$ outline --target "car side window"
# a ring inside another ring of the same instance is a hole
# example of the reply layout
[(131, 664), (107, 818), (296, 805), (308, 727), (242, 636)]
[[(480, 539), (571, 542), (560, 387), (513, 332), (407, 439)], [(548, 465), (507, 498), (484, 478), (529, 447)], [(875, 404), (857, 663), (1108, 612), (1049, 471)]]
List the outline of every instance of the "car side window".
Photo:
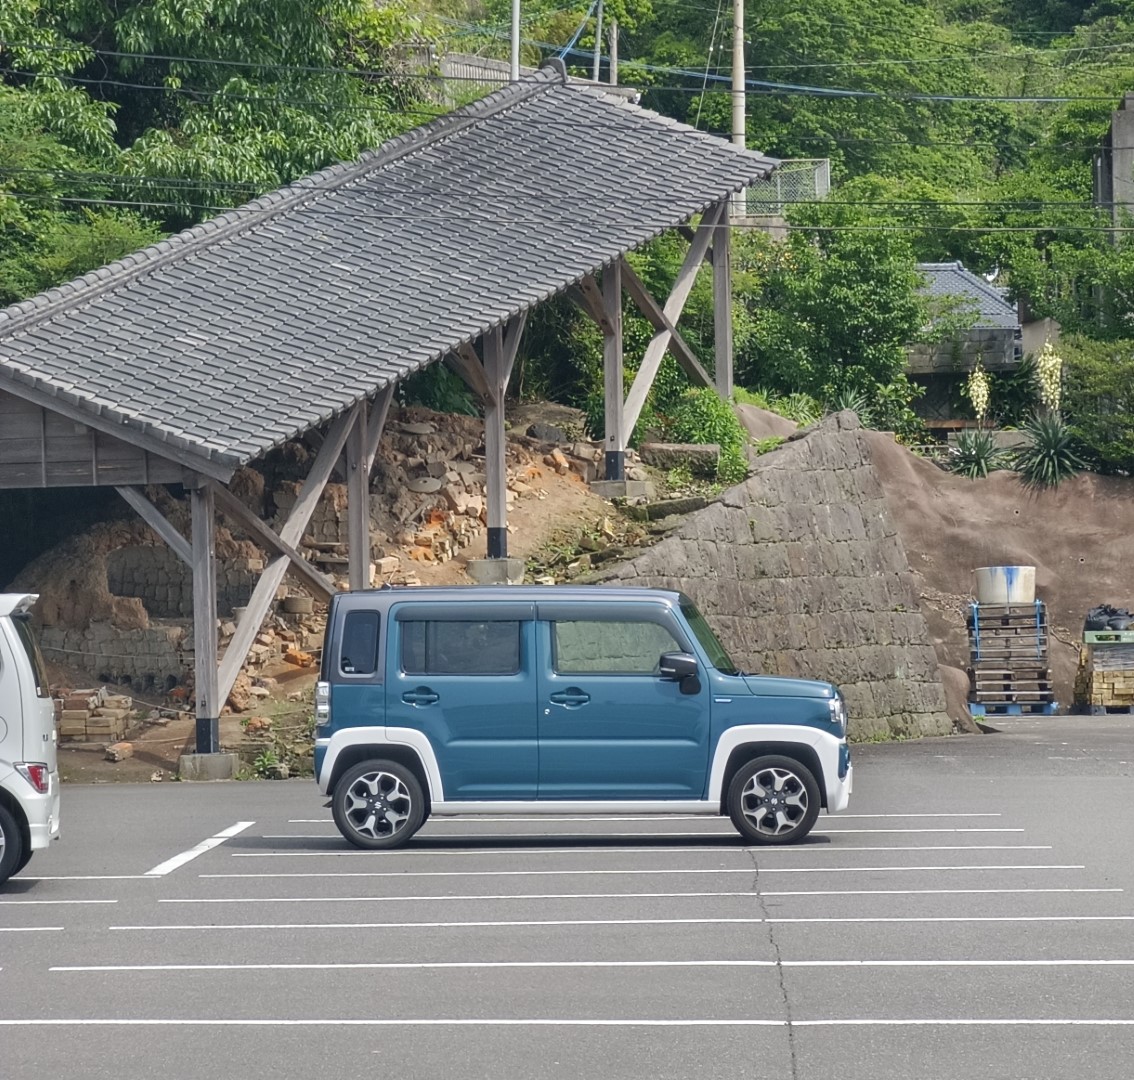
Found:
[(576, 674), (591, 673), (649, 675), (656, 671), (660, 655), (667, 652), (680, 651), (684, 648), (664, 625), (648, 621), (596, 621), (580, 620), (552, 622), (553, 666), (558, 674)]
[(520, 623), (514, 620), (498, 621), (473, 621), (407, 620), (400, 623), (402, 638), (402, 669), (406, 674), (465, 675), (512, 675), (520, 671)]
[(351, 611), (346, 614), (343, 623), (342, 644), (340, 652), (340, 670), (343, 674), (354, 675), (373, 675), (378, 669), (378, 647), (380, 623), (380, 616), (378, 612), (370, 611)]

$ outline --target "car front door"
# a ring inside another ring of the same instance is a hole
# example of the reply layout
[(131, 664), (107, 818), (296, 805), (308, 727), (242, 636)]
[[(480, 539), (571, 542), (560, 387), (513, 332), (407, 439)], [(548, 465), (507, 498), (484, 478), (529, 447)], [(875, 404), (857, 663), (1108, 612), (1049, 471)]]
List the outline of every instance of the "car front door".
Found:
[(707, 678), (695, 693), (686, 693), (679, 682), (660, 678), (657, 661), (664, 652), (690, 651), (691, 645), (671, 611), (662, 604), (540, 602), (536, 627), (539, 652), (539, 795), (540, 799), (641, 800), (702, 798), (706, 782), (710, 712)]

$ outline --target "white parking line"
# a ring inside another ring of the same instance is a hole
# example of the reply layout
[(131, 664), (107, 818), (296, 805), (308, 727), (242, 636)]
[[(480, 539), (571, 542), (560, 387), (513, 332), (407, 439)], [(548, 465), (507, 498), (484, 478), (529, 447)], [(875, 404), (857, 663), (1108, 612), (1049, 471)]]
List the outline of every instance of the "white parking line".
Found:
[(145, 877), (161, 877), (186, 864), (205, 852), (221, 844), (226, 840), (240, 833), (253, 825), (254, 821), (239, 822), (203, 841), (192, 848), (177, 855), (159, 864), (146, 872)]
[(1134, 915), (1073, 915), (1067, 916), (836, 917), (780, 917), (762, 918), (724, 917), (541, 920), (445, 921), (320, 923), (204, 924), (145, 924), (110, 926), (110, 931), (201, 931), (399, 929), (561, 927), (750, 924), (841, 924), (852, 923), (883, 924), (960, 923), (1127, 922), (1134, 921)]
[[(463, 856), (472, 857), (504, 855), (560, 855), (586, 851), (587, 855), (596, 854), (707, 853), (723, 852), (796, 855), (809, 854), (840, 854), (850, 851), (1005, 851), (1009, 850), (1032, 851), (1050, 851), (1053, 845), (1025, 845), (1021, 844), (989, 845), (970, 844), (956, 845), (903, 845), (865, 846), (801, 845), (771, 849), (764, 847), (745, 847), (738, 843), (724, 846), (668, 847), (654, 849), (647, 847), (566, 846), (553, 848), (478, 848), (474, 849), (416, 848), (385, 853), (384, 858), (399, 856)], [(232, 852), (232, 858), (337, 857), (366, 858), (374, 856), (372, 852), (343, 849), (313, 851), (299, 850), (282, 850), (267, 852)], [(299, 837), (265, 836), (261, 839), (332, 839), (328, 837)]]
[(110, 881), (133, 880), (145, 880), (148, 875), (140, 874), (132, 875), (70, 875), (48, 876), (27, 876), (21, 875), (20, 882), (71, 881)]
[(1035, 889), (860, 890), (800, 892), (708, 891), (528, 894), (414, 895), (347, 897), (258, 897), (204, 898), (159, 898), (158, 904), (250, 904), (291, 903), (392, 903), (452, 902), (558, 900), (609, 899), (738, 898), (758, 899), (765, 896), (892, 895), (908, 896), (914, 895), (1015, 894), (1046, 893), (1122, 893), (1122, 888), (1039, 888)]
[(488, 877), (505, 877), (639, 875), (659, 876), (668, 875), (718, 875), (741, 874), (750, 876), (789, 873), (948, 872), (963, 871), (985, 872), (990, 871), (1085, 870), (1084, 864), (994, 865), (877, 866), (855, 867), (797, 867), (753, 868), (677, 869), (620, 869), (480, 871), (374, 871), (306, 873), (290, 872), (251, 874), (201, 874), (201, 878), (333, 878)]
[(37, 899), (35, 900), (0, 900), (0, 907), (29, 905), (79, 905), (102, 904), (115, 904), (119, 902), (115, 899)]
[(730, 959), (680, 960), (490, 961), (366, 962), (168, 964), (140, 965), (70, 965), (49, 967), (48, 972), (78, 974), (94, 973), (111, 974), (154, 972), (183, 972), (326, 971), (359, 970), (410, 971), (425, 970), (592, 969), (791, 968), (1063, 968), (1134, 967), (1134, 959), (957, 959), (772, 960)]
[(933, 889), (911, 890), (824, 890), (802, 891), (760, 891), (759, 896), (877, 896), (886, 895), (901, 896), (924, 895), (1023, 894), (1066, 893), (1121, 893), (1125, 890), (1121, 888), (1025, 888), (1021, 889), (1000, 888), (996, 889)]
[(35, 927), (0, 927), (0, 933), (19, 933), (42, 932), (55, 932), (62, 931), (65, 927), (57, 926), (37, 926)]
[[(1071, 1019), (1067, 1018), (932, 1018), (783, 1019), (728, 1018), (678, 1019), (663, 1018), (645, 1019), (627, 1018), (593, 1019), (551, 1018), (223, 1018), (46, 1018), (0, 1019), (0, 1027), (227, 1027), (235, 1028), (344, 1027), (373, 1028), (400, 1027), (463, 1027), (482, 1028), (505, 1027), (647, 1028), (866, 1027), (872, 1026), (889, 1027), (918, 1026), (936, 1027), (1132, 1027), (1134, 1019), (1118, 1018)], [(383, 1049), (373, 1053), (389, 1053)]]

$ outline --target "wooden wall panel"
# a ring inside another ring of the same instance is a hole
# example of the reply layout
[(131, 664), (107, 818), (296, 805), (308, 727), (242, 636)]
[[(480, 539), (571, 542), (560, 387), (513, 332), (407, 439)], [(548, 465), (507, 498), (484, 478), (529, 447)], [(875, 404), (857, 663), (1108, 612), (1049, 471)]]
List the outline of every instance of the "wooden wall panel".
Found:
[(175, 462), (151, 454), (132, 444), (25, 401), (13, 394), (0, 390), (0, 489), (137, 485), (184, 482), (188, 472)]

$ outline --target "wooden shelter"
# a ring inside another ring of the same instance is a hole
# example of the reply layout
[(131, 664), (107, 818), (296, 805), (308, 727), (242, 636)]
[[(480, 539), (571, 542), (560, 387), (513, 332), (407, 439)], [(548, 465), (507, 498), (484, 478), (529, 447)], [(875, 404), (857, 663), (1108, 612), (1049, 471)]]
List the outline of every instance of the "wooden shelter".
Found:
[[(732, 391), (728, 200), (736, 191), (768, 175), (777, 163), (589, 87), (568, 84), (562, 64), (551, 62), (539, 72), (407, 134), (352, 163), (334, 166), (0, 313), (0, 488), (113, 487), (192, 569), (198, 753), (218, 750), (218, 716), (285, 573), (325, 598), (334, 587), (298, 550), (319, 497), (340, 461), (348, 482), (349, 585), (364, 588), (369, 560), (369, 475), (397, 382), (432, 363), (446, 361), (470, 386), (484, 406), (490, 558), (507, 557), (503, 402), (528, 311), (543, 301), (565, 292), (603, 328), (606, 381), (606, 477), (619, 481), (628, 440), (665, 352), (670, 351), (695, 383)], [(226, 487), (236, 469), (314, 428), (325, 434), (288, 521), (276, 532), (247, 509)], [(214, 521), (218, 511), (272, 554), (228, 649), (218, 663)], [(680, 229), (689, 241), (688, 254), (669, 298), (655, 301), (624, 257), (668, 229)], [(699, 267), (711, 259), (715, 292), (716, 367), (710, 376), (676, 325)], [(656, 328), (628, 393), (623, 386), (622, 322), (624, 293)], [(145, 487), (181, 483), (191, 492), (192, 536), (183, 537), (145, 496)]]

